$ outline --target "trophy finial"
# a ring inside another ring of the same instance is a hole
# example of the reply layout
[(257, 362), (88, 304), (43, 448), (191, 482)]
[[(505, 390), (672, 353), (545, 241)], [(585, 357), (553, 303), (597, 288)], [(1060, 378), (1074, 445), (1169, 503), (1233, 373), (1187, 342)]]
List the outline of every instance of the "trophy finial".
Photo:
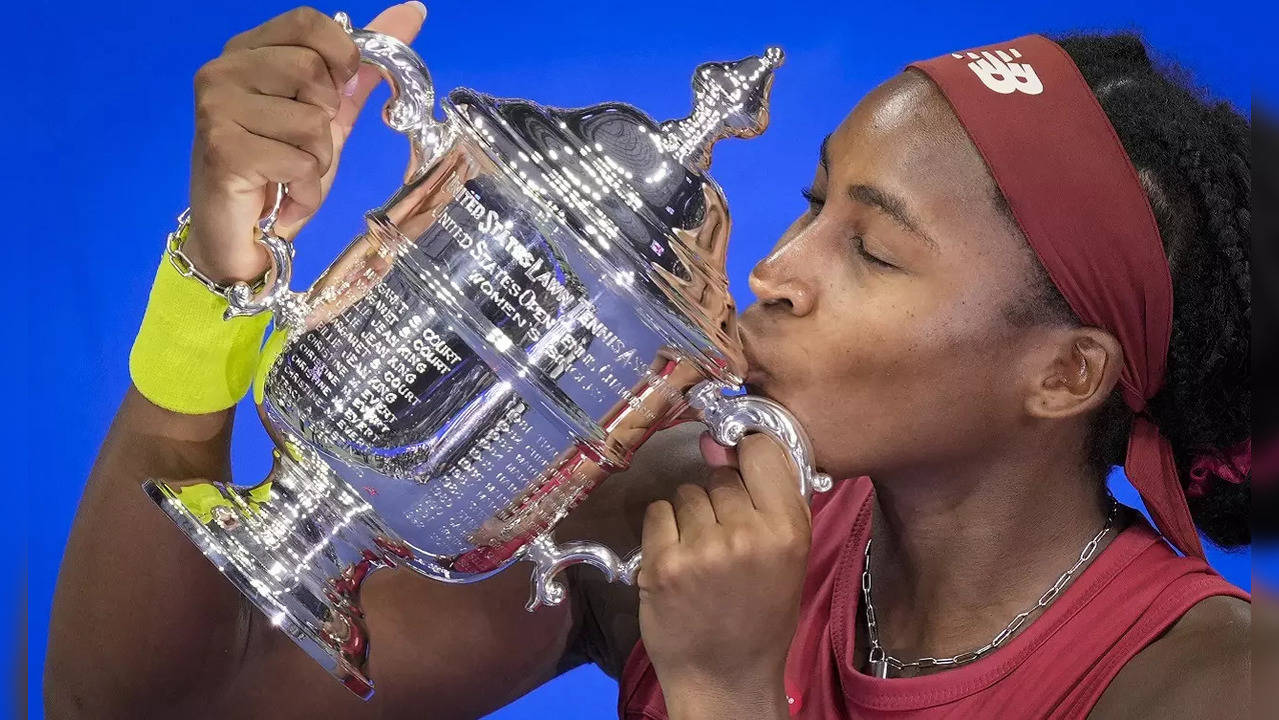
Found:
[(664, 149), (686, 165), (703, 171), (709, 168), (713, 144), (724, 137), (750, 138), (760, 134), (767, 126), (769, 97), (775, 69), (784, 62), (784, 52), (778, 47), (768, 47), (762, 56), (752, 56), (736, 62), (710, 62), (698, 67), (693, 76), (694, 106), (692, 114), (684, 119), (669, 121), (661, 125)]

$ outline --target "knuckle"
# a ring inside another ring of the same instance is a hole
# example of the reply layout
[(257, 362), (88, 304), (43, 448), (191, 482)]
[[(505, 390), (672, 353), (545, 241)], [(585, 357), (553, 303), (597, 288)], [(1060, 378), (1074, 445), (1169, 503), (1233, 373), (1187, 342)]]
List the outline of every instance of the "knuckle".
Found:
[(287, 12), (281, 17), (281, 21), (292, 29), (305, 32), (317, 27), (322, 19), (328, 19), (324, 15), (314, 8), (309, 6), (299, 6)]
[(322, 109), (312, 106), (305, 111), (305, 122), (308, 136), (312, 141), (320, 143), (327, 143), (330, 139), (330, 121), (328, 116)]
[(211, 87), (217, 83), (220, 77), (223, 63), (218, 59), (214, 59), (201, 66), (196, 72), (193, 77), (193, 85), (196, 92), (197, 96), (205, 92)]
[(327, 64), (322, 56), (314, 52), (310, 52), (307, 70), (317, 82), (332, 85), (333, 81)]
[(245, 46), (249, 30), (235, 35), (226, 42), (222, 48), (222, 54), (224, 55), (235, 52)]
[(317, 84), (323, 83), (328, 84), (332, 83), (327, 66), (321, 56), (317, 53), (308, 49), (300, 49), (295, 54), (297, 68), (299, 76)]
[(315, 159), (307, 153), (291, 147), (288, 152), (271, 160), (272, 174), (279, 175), (276, 179), (294, 183), (306, 180), (313, 174), (312, 169)]
[(739, 527), (729, 532), (726, 540), (729, 551), (736, 556), (748, 556), (757, 553), (759, 543), (757, 535), (753, 528)]
[(220, 108), (220, 104), (215, 102), (205, 93), (197, 92), (194, 105), (194, 113), (197, 126), (207, 125), (213, 122), (218, 115)]
[(332, 154), (328, 143), (320, 143), (310, 150), (315, 157), (317, 162), (317, 178), (323, 177), (324, 174), (328, 172), (332, 164)]
[(234, 143), (231, 133), (222, 126), (214, 124), (206, 128), (198, 137), (198, 152), (204, 165), (215, 168), (223, 168), (228, 165)]
[(343, 66), (349, 77), (357, 72), (360, 66), (361, 60), (360, 50), (352, 39), (348, 37), (344, 37), (343, 62)]
[(297, 178), (306, 179), (318, 179), (323, 173), (323, 169), (320, 160), (313, 155), (306, 153), (299, 153)]
[(699, 538), (698, 544), (692, 549), (700, 565), (709, 568), (713, 568), (729, 560), (733, 554), (732, 544), (727, 533), (715, 532), (709, 532), (703, 537)]
[(674, 496), (678, 504), (685, 504), (697, 501), (701, 497), (705, 495), (705, 490), (699, 485), (692, 483), (683, 483), (677, 487), (674, 493)]
[(733, 503), (737, 502), (739, 494), (735, 488), (727, 484), (712, 482), (707, 488), (706, 493), (713, 503)]
[(330, 79), (326, 78), (324, 82), (312, 84), (307, 93), (307, 99), (321, 109), (326, 111), (326, 128), (328, 124), (328, 111), (336, 111), (340, 105), (340, 99), (337, 90)]
[(294, 187), (291, 191), (295, 189), (304, 191), (295, 192), (289, 196), (291, 200), (304, 210), (311, 211), (318, 209), (319, 203), (319, 198), (318, 191), (314, 192), (303, 183), (294, 183)]
[(643, 575), (650, 588), (661, 590), (675, 587), (681, 579), (684, 573), (683, 563), (674, 553), (666, 553), (652, 559), (651, 563), (646, 563)]
[(666, 500), (657, 500), (652, 502), (647, 506), (645, 511), (646, 519), (652, 521), (660, 518), (664, 515), (670, 512), (673, 508), (672, 504)]
[(791, 558), (797, 555), (803, 556), (807, 554), (811, 540), (810, 534), (804, 531), (793, 523), (787, 523), (774, 533), (774, 551), (780, 555)]

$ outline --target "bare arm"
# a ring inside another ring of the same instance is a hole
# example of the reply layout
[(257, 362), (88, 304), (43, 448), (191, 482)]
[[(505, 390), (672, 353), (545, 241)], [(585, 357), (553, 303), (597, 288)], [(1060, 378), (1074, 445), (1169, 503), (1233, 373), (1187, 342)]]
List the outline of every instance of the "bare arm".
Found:
[(247, 609), (234, 589), (141, 491), (140, 484), (146, 478), (227, 477), (228, 447), (232, 411), (199, 416), (184, 416), (158, 409), (130, 388), (115, 418), (86, 485), (67, 546), (53, 605), (45, 681), (46, 706), (50, 718), (111, 716), (128, 708), (168, 707), (197, 691), (192, 684), (219, 686), (231, 676), (244, 649), (248, 623)]
[[(227, 717), (260, 711), (327, 714), (339, 709), (344, 717), (418, 717), (429, 707), (431, 717), (477, 717), (507, 704), (579, 662), (596, 662), (616, 677), (639, 635), (634, 588), (608, 584), (588, 567), (574, 577), (574, 592), (564, 606), (527, 613), (528, 565), (521, 563), (480, 584), (449, 586), (396, 570), (372, 574), (362, 592), (374, 649), (371, 670), (378, 689), (371, 702), (361, 703), (264, 620), (140, 489), (145, 478), (228, 478), (231, 412), (199, 416), (179, 415), (156, 407), (130, 388), (112, 425), (86, 486), (63, 561), (53, 610), (45, 682), (45, 705), (49, 718), (150, 717)], [(696, 446), (700, 426), (689, 425), (656, 434), (637, 454), (632, 470), (609, 479), (559, 527), (558, 537), (599, 539), (623, 553), (638, 545), (644, 507), (705, 470)]]
[(288, 715), (340, 711), (345, 717), (419, 717), (426, 708), (432, 717), (476, 717), (506, 704), (556, 675), (572, 629), (571, 606), (525, 613), (529, 577), (522, 564), (480, 584), (451, 587), (400, 571), (372, 575), (362, 592), (375, 649), (371, 671), (379, 686), (371, 703), (359, 701), (253, 610), (139, 487), (144, 478), (226, 477), (231, 412), (189, 417), (163, 411), (130, 389), (115, 419), (86, 486), (63, 562), (53, 610), (44, 691), (49, 718), (156, 717), (227, 717), (286, 711)]
[[(130, 388), (88, 479), (67, 548), (54, 602), (44, 697), (50, 718), (239, 717), (338, 715), (349, 717), (474, 717), (503, 705), (556, 674), (573, 626), (570, 605), (529, 616), (522, 608), (528, 592), (528, 570), (513, 568), (488, 581), (467, 586), (446, 586), (406, 572), (376, 572), (363, 587), (362, 598), (373, 644), (370, 672), (379, 686), (372, 702), (361, 703), (246, 604), (235, 590), (147, 497), (139, 486), (145, 479), (228, 479), (228, 449), (232, 412), (185, 416), (161, 410)], [(290, 192), (277, 229), (290, 239), (320, 203), (332, 182), (338, 154), (365, 99), (380, 77), (370, 68), (361, 69), (351, 92), (342, 91), (358, 68), (358, 50), (337, 23), (315, 11), (303, 7), (236, 36), (195, 77), (196, 134), (192, 156), (192, 224), (185, 250), (196, 264), (221, 283), (260, 276), (266, 262), (250, 233), (275, 182), (288, 182)], [(396, 5), (368, 25), (410, 42), (423, 18), (412, 5)]]
[(1228, 597), (1211, 597), (1194, 606), (1167, 633), (1129, 661), (1111, 683), (1089, 716), (1093, 720), (1112, 718), (1142, 719), (1248, 718), (1251, 697), (1250, 646), (1251, 606), (1242, 600)]

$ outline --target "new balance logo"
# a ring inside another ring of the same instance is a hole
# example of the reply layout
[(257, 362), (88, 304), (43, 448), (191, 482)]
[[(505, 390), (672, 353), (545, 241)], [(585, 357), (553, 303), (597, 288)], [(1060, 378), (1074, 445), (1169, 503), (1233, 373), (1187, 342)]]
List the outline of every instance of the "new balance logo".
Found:
[(1015, 48), (1009, 48), (1008, 52), (999, 49), (993, 54), (987, 50), (979, 54), (972, 52), (962, 53), (952, 53), (952, 57), (959, 59), (967, 58), (972, 61), (967, 64), (987, 88), (1001, 94), (1020, 92), (1031, 95), (1041, 94), (1043, 86), (1033, 68), (1027, 63), (1013, 62), (1022, 56)]

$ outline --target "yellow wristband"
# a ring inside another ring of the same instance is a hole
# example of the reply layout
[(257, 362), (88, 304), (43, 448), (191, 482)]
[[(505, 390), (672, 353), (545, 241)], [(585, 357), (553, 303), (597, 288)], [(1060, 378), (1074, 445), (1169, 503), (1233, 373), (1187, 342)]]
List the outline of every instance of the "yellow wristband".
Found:
[(227, 302), (193, 279), (181, 276), (165, 255), (157, 271), (146, 311), (129, 358), (130, 375), (135, 386), (144, 397), (162, 408), (185, 414), (202, 414), (224, 410), (233, 406), (248, 392), (253, 379), (263, 335), (271, 317), (269, 313), (223, 320)]

